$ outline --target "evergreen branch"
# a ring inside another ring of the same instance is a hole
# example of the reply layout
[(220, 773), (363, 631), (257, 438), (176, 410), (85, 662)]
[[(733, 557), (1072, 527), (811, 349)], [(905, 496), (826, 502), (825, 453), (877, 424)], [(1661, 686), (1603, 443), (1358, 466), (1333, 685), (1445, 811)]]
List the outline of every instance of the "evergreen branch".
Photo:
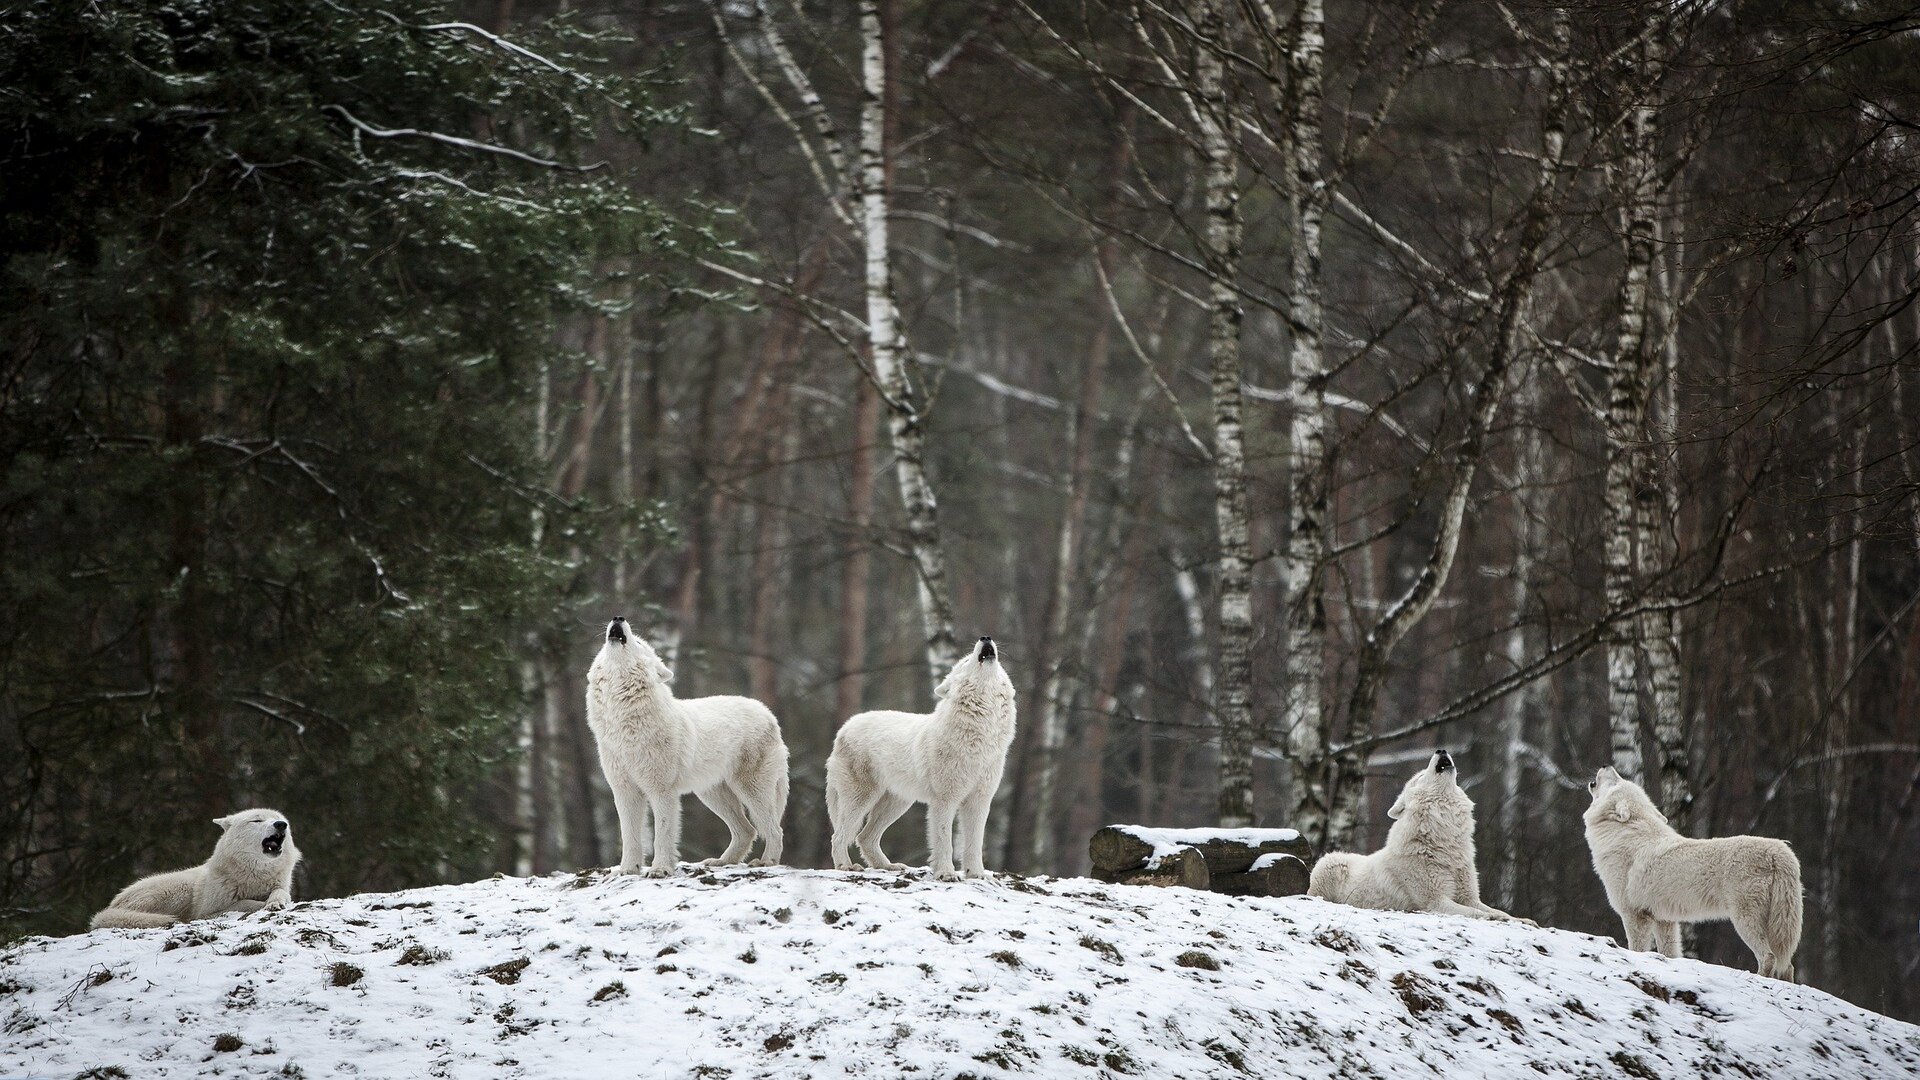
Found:
[(359, 133), (379, 138), (420, 138), (466, 149), (482, 151), (509, 157), (545, 168), (581, 173), (590, 172), (604, 167), (608, 162), (602, 161), (587, 165), (577, 165), (543, 158), (515, 149), (442, 133), (410, 128), (387, 129), (375, 127), (360, 120), (343, 107), (335, 103), (321, 106), (321, 111), (336, 113)]

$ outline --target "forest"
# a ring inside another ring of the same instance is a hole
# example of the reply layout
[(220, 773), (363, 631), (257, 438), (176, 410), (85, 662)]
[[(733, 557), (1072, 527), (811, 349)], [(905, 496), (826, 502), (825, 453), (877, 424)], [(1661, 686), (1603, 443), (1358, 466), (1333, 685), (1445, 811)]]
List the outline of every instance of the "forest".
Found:
[[(616, 614), (673, 663), (676, 694), (749, 694), (774, 708), (793, 759), (786, 862), (827, 865), (823, 766), (840, 722), (865, 708), (923, 709), (964, 642), (992, 635), (1018, 691), (1018, 733), (987, 829), (987, 866), (1017, 875), (1083, 875), (1100, 825), (1296, 827), (1318, 851), (1374, 849), (1401, 782), (1444, 746), (1478, 808), (1479, 867), (1488, 902), (1548, 926), (1617, 934), (1580, 830), (1595, 767), (1640, 780), (1683, 833), (1788, 839), (1805, 868), (1800, 980), (1893, 1017), (1920, 1019), (1920, 17), (1895, 0), (1154, 0), (463, 2), (24, 0), (0, 14), (0, 755), (0, 938), (76, 931), (127, 879), (204, 858), (213, 818), (255, 804), (285, 811), (302, 836), (302, 898), (611, 865), (621, 858), (613, 805), (585, 721), (585, 672)], [(1749, 963), (1731, 929), (1705, 925), (1688, 942), (1702, 959)], [(718, 819), (690, 808), (682, 850), (701, 859), (725, 843)], [(890, 841), (909, 863), (926, 858), (916, 811)]]

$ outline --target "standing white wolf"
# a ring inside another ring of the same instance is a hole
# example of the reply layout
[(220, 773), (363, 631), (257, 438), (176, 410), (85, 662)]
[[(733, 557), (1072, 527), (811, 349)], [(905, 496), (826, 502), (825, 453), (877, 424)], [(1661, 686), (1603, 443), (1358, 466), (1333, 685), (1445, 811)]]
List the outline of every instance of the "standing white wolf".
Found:
[(1793, 957), (1801, 936), (1803, 913), (1799, 862), (1787, 843), (1777, 839), (1744, 835), (1714, 839), (1689, 839), (1674, 830), (1643, 789), (1606, 766), (1588, 785), (1593, 800), (1583, 816), (1587, 842), (1610, 904), (1622, 919), (1629, 949), (1658, 951), (1669, 957), (1681, 956), (1679, 923), (1728, 919), (1755, 955), (1760, 974), (1790, 981), (1794, 979)]
[(1503, 920), (1515, 917), (1481, 902), (1475, 858), (1473, 804), (1458, 784), (1457, 770), (1447, 750), (1434, 752), (1427, 767), (1409, 779), (1387, 815), (1394, 820), (1383, 848), (1374, 854), (1328, 853), (1315, 864), (1310, 875), (1309, 895), (1353, 906), (1385, 910), (1429, 912)]
[(936, 703), (932, 714), (872, 710), (849, 718), (838, 733), (827, 766), (826, 794), (832, 829), (831, 852), (836, 869), (852, 869), (850, 842), (856, 841), (867, 864), (878, 869), (903, 870), (906, 866), (889, 860), (880, 845), (883, 832), (916, 802), (927, 802), (930, 868), (935, 878), (954, 879), (954, 836), (957, 815), (960, 833), (960, 864), (967, 878), (988, 877), (983, 860), (985, 823), (1015, 730), (1015, 693), (991, 639), (982, 636), (976, 649), (960, 660), (935, 691)]
[[(747, 697), (722, 695), (678, 701), (669, 686), (674, 674), (647, 643), (631, 633), (624, 617), (615, 617), (608, 626), (603, 647), (591, 665), (587, 681), (587, 717), (616, 806), (622, 842), (621, 871), (653, 877), (670, 875), (677, 868), (681, 796), (691, 791), (726, 823), (732, 836), (725, 851), (706, 865), (743, 862), (757, 834), (765, 843), (756, 865), (779, 864), (783, 850), (782, 820), (788, 795), (788, 754), (775, 717), (765, 704)], [(653, 861), (645, 869), (641, 830), (649, 808), (654, 820)]]
[(142, 878), (116, 895), (109, 906), (92, 917), (90, 928), (154, 928), (224, 913), (282, 909), (291, 904), (291, 878), (301, 855), (293, 843), (286, 818), (274, 809), (251, 809), (213, 820), (223, 831), (210, 860), (196, 867)]

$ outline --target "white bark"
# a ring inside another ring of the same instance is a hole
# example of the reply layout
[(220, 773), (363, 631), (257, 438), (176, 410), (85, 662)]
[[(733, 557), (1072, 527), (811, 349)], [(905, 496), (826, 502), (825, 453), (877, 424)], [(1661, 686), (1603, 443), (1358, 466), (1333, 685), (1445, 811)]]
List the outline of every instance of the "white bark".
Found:
[[(1509, 910), (1516, 901), (1517, 873), (1524, 851), (1522, 808), (1531, 803), (1531, 792), (1522, 792), (1532, 716), (1541, 687), (1538, 682), (1528, 682), (1507, 697), (1500, 716), (1499, 803), (1495, 817), (1498, 852), (1494, 861), (1496, 906)], [(1517, 446), (1513, 482), (1517, 497), (1510, 508), (1513, 551), (1509, 594), (1512, 625), (1506, 633), (1505, 654), (1510, 670), (1519, 671), (1534, 653), (1527, 618), (1534, 582), (1535, 517), (1539, 507), (1527, 505), (1527, 500), (1547, 501), (1551, 497), (1546, 475), (1546, 457), (1541, 441), (1530, 426), (1523, 424), (1516, 431)], [(1537, 412), (1540, 397), (1536, 383), (1530, 379), (1519, 387), (1516, 406), (1525, 417)]]
[(880, 0), (863, 0), (860, 10), (863, 35), (863, 98), (858, 177), (861, 231), (865, 254), (866, 303), (871, 361), (883, 401), (917, 583), (931, 688), (943, 679), (957, 656), (945, 555), (939, 536), (937, 504), (925, 465), (923, 428), (905, 367), (907, 349), (894, 299), (888, 225), (889, 191), (886, 136), (887, 68)]
[(1331, 483), (1326, 443), (1327, 407), (1323, 344), (1324, 314), (1321, 297), (1321, 229), (1326, 203), (1321, 123), (1324, 8), (1322, 0), (1303, 0), (1289, 70), (1293, 104), (1289, 124), (1289, 199), (1294, 231), (1291, 251), (1289, 320), (1291, 325), (1289, 454), (1289, 524), (1283, 564), (1286, 610), (1286, 709), (1284, 723), (1290, 758), (1296, 769), (1292, 825), (1312, 836), (1323, 835), (1329, 806), (1327, 796), (1328, 732), (1323, 701), (1326, 620), (1321, 571), (1328, 552), (1328, 496)]
[(1219, 731), (1218, 817), (1221, 827), (1236, 828), (1252, 825), (1251, 604), (1251, 553), (1245, 475), (1240, 336), (1242, 310), (1236, 285), (1240, 239), (1236, 156), (1232, 140), (1222, 48), (1231, 6), (1224, 0), (1209, 0), (1199, 15), (1194, 108), (1200, 126), (1207, 217), (1205, 262), (1209, 280), (1210, 315), (1208, 337), (1213, 403), (1213, 471), (1218, 538), (1216, 667), (1214, 710)]
[[(1646, 422), (1653, 358), (1648, 335), (1657, 189), (1653, 160), (1658, 121), (1650, 87), (1660, 57), (1657, 31), (1641, 36), (1633, 92), (1639, 97), (1625, 120), (1620, 168), (1625, 256), (1613, 355), (1609, 374), (1605, 490), (1608, 526), (1605, 550), (1605, 594), (1609, 610), (1619, 611), (1629, 606), (1642, 590), (1636, 541), (1642, 532), (1636, 500), (1644, 469)], [(1618, 621), (1607, 639), (1608, 711), (1613, 765), (1625, 779), (1645, 782), (1641, 740), (1647, 725), (1641, 713), (1639, 666), (1642, 644), (1652, 626), (1647, 619)]]
[[(1658, 355), (1659, 392), (1656, 409), (1651, 382), (1645, 389), (1649, 395), (1649, 444), (1646, 450), (1646, 473), (1637, 493), (1637, 567), (1643, 588), (1653, 581), (1677, 547), (1678, 502), (1677, 469), (1673, 457), (1677, 453), (1678, 299), (1679, 270), (1678, 249), (1671, 236), (1661, 236), (1671, 253), (1650, 300), (1650, 313), (1658, 311), (1663, 346)], [(1643, 614), (1638, 631), (1651, 694), (1653, 735), (1658, 761), (1660, 806), (1676, 827), (1685, 833), (1693, 807), (1692, 772), (1683, 706), (1679, 611), (1666, 609)]]

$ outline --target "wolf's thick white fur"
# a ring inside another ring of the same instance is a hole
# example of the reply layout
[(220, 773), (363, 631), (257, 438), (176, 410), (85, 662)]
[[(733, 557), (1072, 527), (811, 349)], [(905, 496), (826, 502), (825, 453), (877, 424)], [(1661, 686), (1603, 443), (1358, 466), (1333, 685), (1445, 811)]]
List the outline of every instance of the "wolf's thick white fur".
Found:
[[(621, 832), (622, 872), (666, 877), (677, 869), (681, 795), (692, 792), (726, 823), (732, 835), (727, 849), (707, 865), (739, 863), (745, 859), (757, 835), (765, 842), (757, 865), (779, 864), (783, 853), (782, 821), (788, 795), (788, 754), (776, 719), (766, 704), (737, 695), (676, 700), (669, 685), (674, 675), (647, 642), (634, 635), (621, 618), (610, 623), (605, 643), (590, 667), (587, 683), (587, 721), (595, 736), (602, 767), (614, 797)], [(647, 810), (654, 816), (653, 862), (644, 868), (643, 831)]]
[(124, 889), (90, 921), (90, 928), (154, 928), (224, 913), (282, 909), (291, 904), (291, 877), (302, 855), (294, 844), (284, 815), (265, 808), (242, 811), (213, 821), (223, 829), (210, 860), (198, 866), (143, 878)]
[(1760, 974), (1793, 981), (1793, 959), (1802, 931), (1803, 905), (1799, 862), (1787, 843), (1777, 839), (1744, 835), (1713, 839), (1690, 839), (1675, 831), (1641, 787), (1620, 777), (1613, 768), (1601, 768), (1589, 785), (1593, 800), (1583, 815), (1586, 839), (1610, 904), (1623, 921), (1628, 949), (1656, 951), (1673, 958), (1681, 955), (1679, 923), (1728, 919), (1755, 955)]
[(1473, 803), (1458, 785), (1456, 768), (1446, 750), (1434, 753), (1427, 767), (1408, 780), (1388, 814), (1393, 821), (1383, 849), (1369, 855), (1330, 852), (1314, 864), (1308, 894), (1352, 906), (1385, 910), (1431, 912), (1491, 919), (1515, 918), (1481, 901), (1475, 858)]
[(954, 879), (954, 831), (958, 817), (960, 865), (967, 878), (986, 878), (983, 856), (985, 822), (1015, 733), (1015, 693), (990, 639), (982, 638), (939, 685), (932, 714), (872, 710), (850, 717), (838, 732), (827, 766), (826, 794), (832, 829), (831, 852), (836, 869), (852, 869), (850, 844), (856, 842), (865, 861), (874, 868), (900, 870), (906, 867), (889, 859), (880, 846), (883, 832), (916, 802), (927, 802), (930, 867), (935, 878)]

